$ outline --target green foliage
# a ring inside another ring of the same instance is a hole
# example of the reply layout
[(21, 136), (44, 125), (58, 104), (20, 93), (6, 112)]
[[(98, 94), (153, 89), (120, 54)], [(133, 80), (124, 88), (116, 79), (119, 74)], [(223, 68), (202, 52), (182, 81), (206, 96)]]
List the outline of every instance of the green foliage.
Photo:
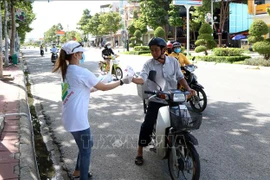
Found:
[(87, 34), (89, 33), (87, 23), (88, 25), (88, 23), (92, 16), (90, 14), (90, 10), (86, 9), (83, 11), (83, 14), (79, 22), (77, 23), (78, 27), (79, 30), (83, 31), (83, 34)]
[(199, 59), (210, 62), (218, 62), (233, 63), (238, 61), (242, 61), (246, 59), (250, 58), (250, 56), (246, 56), (242, 55), (244, 56), (203, 56), (199, 57)]
[(214, 55), (217, 56), (240, 56), (244, 53), (244, 49), (238, 48), (216, 48), (212, 51), (214, 51)]
[(244, 62), (244, 64), (248, 65), (257, 66), (265, 66), (270, 67), (270, 61), (268, 60), (266, 60), (262, 58), (248, 58), (250, 59), (246, 59)]
[(49, 43), (54, 42), (52, 43), (56, 43), (58, 38), (56, 32), (56, 31), (64, 29), (63, 28), (62, 26), (59, 22), (57, 25), (53, 25), (49, 30), (45, 32), (44, 38), (44, 42)]
[[(26, 15), (24, 21), (20, 21), (18, 20), (15, 22), (19, 24), (19, 27), (17, 28), (18, 34), (20, 38), (20, 43), (23, 44), (25, 40), (26, 35), (27, 33), (32, 31), (32, 29), (30, 26), (33, 21), (34, 21), (36, 16), (35, 15), (33, 12), (33, 10), (32, 3), (34, 3), (30, 1), (16, 0), (18, 1), (13, 1), (15, 2), (14, 6), (16, 7), (14, 8), (20, 8)], [(0, 5), (2, 6), (2, 27), (4, 27), (4, 3), (3, 1)], [(10, 25), (10, 21), (8, 21), (8, 28)], [(10, 3), (9, 0), (8, 3)], [(1, 32), (4, 33), (4, 31)], [(3, 36), (4, 38), (4, 35)]]
[(98, 29), (99, 30), (101, 34), (115, 34), (122, 26), (121, 22), (122, 20), (122, 19), (119, 13), (115, 12), (109, 12), (105, 13), (101, 13), (99, 17), (100, 23), (102, 24), (99, 24)]
[[(199, 45), (198, 49), (197, 47), (195, 49), (196, 52), (202, 52), (204, 51), (206, 56), (208, 54), (207, 51), (209, 49), (213, 49), (211, 48), (216, 47), (216, 43), (213, 36), (212, 35), (213, 31), (210, 25), (206, 23), (203, 23), (201, 26), (200, 30), (199, 28), (199, 34), (198, 38), (195, 42), (195, 45), (198, 46)], [(200, 47), (202, 46), (206, 47), (204, 48)]]
[(166, 1), (162, 0), (150, 0), (144, 1), (146, 0), (140, 0), (140, 8), (141, 12), (140, 19), (141, 17), (143, 21), (153, 29), (155, 29), (159, 26), (164, 26), (165, 24), (166, 26), (168, 13), (167, 12), (169, 8), (170, 0)]
[(85, 26), (85, 27), (89, 33), (95, 36), (97, 36), (101, 35), (101, 34), (98, 28), (99, 28), (99, 26), (101, 23), (99, 18), (100, 14), (98, 13), (95, 14), (95, 15), (90, 18), (88, 22)]
[(154, 32), (154, 36), (157, 37), (159, 37), (165, 39), (165, 32), (163, 28), (161, 27), (157, 27)]
[(149, 47), (147, 46), (135, 46), (134, 49), (136, 51), (149, 51), (150, 53)]
[(268, 60), (270, 57), (270, 39), (266, 39), (266, 40), (258, 42), (257, 42), (252, 46), (253, 50), (264, 56), (264, 58)]
[(261, 36), (254, 36), (250, 35), (249, 37), (248, 35), (248, 42), (250, 43), (254, 43), (259, 41), (263, 41), (265, 39)]
[(195, 50), (196, 53), (203, 52), (204, 52), (208, 49), (204, 46), (200, 45), (196, 47)]
[(136, 30), (134, 34), (134, 36), (129, 39), (131, 46), (132, 47), (141, 45), (143, 43), (141, 39), (142, 35), (142, 33), (138, 30)]
[(261, 36), (268, 33), (268, 28), (267, 24), (262, 20), (258, 19), (256, 20), (254, 20), (250, 27), (249, 32), (250, 35), (255, 36)]
[(170, 4), (170, 10), (168, 14), (169, 14), (169, 17), (168, 21), (171, 26), (176, 27), (178, 26), (182, 26), (184, 22), (183, 21), (181, 17), (179, 15), (180, 6), (175, 6), (177, 5)]
[(199, 32), (200, 36), (202, 34), (207, 34), (211, 35), (213, 32), (212, 28), (211, 27), (208, 23), (203, 23), (201, 26), (200, 30), (199, 28)]

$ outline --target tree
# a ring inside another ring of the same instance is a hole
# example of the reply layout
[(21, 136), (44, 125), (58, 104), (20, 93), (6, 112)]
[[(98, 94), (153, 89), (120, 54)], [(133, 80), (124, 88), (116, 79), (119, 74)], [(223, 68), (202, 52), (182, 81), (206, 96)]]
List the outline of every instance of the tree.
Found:
[(264, 56), (264, 59), (268, 60), (270, 57), (270, 39), (264, 39), (262, 36), (268, 33), (269, 31), (267, 24), (262, 20), (255, 20), (251, 25), (249, 31), (250, 36), (249, 34), (248, 41), (250, 43), (254, 43), (252, 47), (253, 50)]
[(177, 5), (170, 4), (169, 18), (168, 21), (171, 26), (175, 27), (174, 35), (175, 39), (174, 37), (175, 41), (177, 38), (177, 27), (178, 27), (183, 25), (183, 21), (181, 17), (179, 15), (180, 6), (175, 6)]
[(83, 11), (83, 14), (80, 20), (77, 24), (78, 25), (77, 29), (81, 30), (83, 33), (85, 35), (89, 33), (89, 30), (87, 25), (92, 16), (90, 14), (90, 10), (86, 9)]
[(35, 14), (33, 12), (32, 2), (31, 1), (27, 1), (21, 0), (20, 1), (16, 1), (16, 5), (15, 6), (16, 8), (20, 8), (24, 13), (25, 14), (25, 18), (23, 20), (19, 20), (15, 21), (19, 24), (19, 27), (16, 29), (20, 38), (20, 43), (24, 43), (25, 39), (27, 33), (32, 31), (32, 27), (31, 29), (30, 25), (35, 19)]
[(213, 36), (212, 35), (213, 31), (210, 25), (204, 22), (199, 30), (199, 34), (198, 39), (195, 43), (195, 44), (197, 47), (195, 48), (195, 52), (205, 52), (205, 55), (208, 55), (207, 50), (209, 49), (213, 49), (211, 48), (216, 47), (216, 43)]
[(168, 16), (168, 12), (167, 12), (169, 5), (171, 2), (171, 0), (165, 0), (167, 1), (161, 0), (150, 0), (144, 1), (146, 0), (140, 0), (140, 5), (141, 15), (140, 15), (143, 21), (153, 29), (155, 29), (160, 26), (164, 27), (165, 30), (166, 28)]
[(141, 39), (142, 35), (141, 31), (140, 30), (136, 30), (133, 37), (130, 38), (130, 47), (139, 46), (143, 43)]
[(44, 42), (49, 43), (56, 43), (58, 39), (58, 35), (57, 37), (56, 31), (63, 30), (63, 28), (61, 24), (59, 22), (57, 25), (53, 25), (49, 30), (45, 32), (44, 41)]
[(259, 41), (263, 41), (264, 38), (262, 36), (268, 33), (268, 27), (266, 23), (262, 20), (255, 20), (251, 25), (249, 29), (249, 33), (248, 40), (249, 43), (255, 43)]
[(229, 16), (229, 4), (231, 0), (220, 0), (220, 12), (219, 19), (220, 17), (219, 21), (218, 36), (218, 44), (220, 48), (222, 44), (222, 34), (224, 30), (224, 27), (225, 23), (227, 20)]
[[(104, 13), (100, 14), (99, 21), (100, 19), (101, 24), (99, 24), (98, 29), (99, 30), (101, 34), (109, 34), (112, 36), (112, 40), (115, 34), (122, 26), (121, 22), (122, 20), (122, 19), (119, 13), (115, 12), (107, 12), (109, 13)], [(111, 42), (114, 43), (114, 42), (115, 41)]]
[(154, 32), (154, 36), (156, 37), (160, 37), (161, 38), (166, 39), (165, 36), (165, 32), (163, 28), (161, 27), (157, 27)]
[(100, 18), (100, 14), (98, 13), (95, 14), (95, 15), (91, 17), (85, 27), (87, 28), (89, 33), (95, 36), (97, 36), (101, 35), (100, 31), (99, 31), (98, 27), (101, 23), (100, 20), (99, 16)]

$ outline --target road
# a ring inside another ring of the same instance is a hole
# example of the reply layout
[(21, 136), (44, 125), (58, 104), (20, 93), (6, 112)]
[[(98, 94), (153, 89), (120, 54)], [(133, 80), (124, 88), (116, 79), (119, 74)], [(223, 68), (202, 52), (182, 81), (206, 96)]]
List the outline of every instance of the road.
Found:
[[(270, 102), (270, 86), (269, 82), (270, 76), (270, 68), (255, 69), (248, 66), (240, 65), (220, 64), (201, 62), (196, 62), (199, 68), (195, 71), (199, 81), (205, 88), (208, 99), (208, 105), (203, 114), (203, 122), (200, 129), (193, 133), (200, 143), (197, 148), (201, 161), (201, 180), (253, 179), (268, 180), (270, 176), (269, 166), (270, 162), (270, 148), (269, 144), (270, 130), (270, 114), (269, 110)], [(128, 84), (106, 92), (96, 92), (92, 94), (89, 107), (89, 119), (95, 143), (92, 153), (91, 170), (94, 174), (94, 179), (108, 180), (113, 179), (126, 180), (149, 179), (165, 180), (169, 179), (166, 160), (160, 160), (153, 152), (145, 151), (145, 163), (143, 167), (139, 167), (134, 164), (134, 160), (136, 153), (137, 137), (144, 117), (142, 103), (138, 96), (135, 84)], [(61, 123), (61, 99), (60, 74), (51, 73), (52, 67), (49, 57), (49, 53), (45, 53), (45, 57), (40, 57), (38, 49), (33, 50), (24, 50), (27, 66), (30, 73), (31, 89), (34, 96), (37, 110), (42, 123), (42, 132), (53, 157), (55, 168), (59, 170), (56, 176), (65, 178), (65, 174), (61, 168), (71, 174), (74, 168), (76, 160), (77, 148), (72, 136), (65, 131)], [(143, 63), (150, 57), (120, 54), (121, 67), (131, 66), (137, 71), (141, 70)], [(98, 63), (101, 53), (99, 49), (91, 49), (86, 52), (86, 60), (83, 66), (98, 74)]]

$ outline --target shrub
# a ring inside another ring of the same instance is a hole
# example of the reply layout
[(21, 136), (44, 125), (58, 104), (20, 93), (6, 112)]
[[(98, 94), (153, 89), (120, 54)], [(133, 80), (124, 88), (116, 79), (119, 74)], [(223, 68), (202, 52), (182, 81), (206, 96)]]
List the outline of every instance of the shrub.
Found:
[(270, 67), (270, 61), (266, 60), (262, 58), (248, 58), (250, 59), (246, 59), (244, 62), (245, 65), (262, 66), (266, 66)]
[(147, 46), (135, 46), (134, 49), (136, 51), (149, 51), (150, 53), (149, 47)]
[(269, 59), (270, 57), (270, 40), (268, 39), (263, 41), (257, 42), (252, 46), (253, 50), (264, 56), (265, 59)]
[(231, 63), (244, 60), (248, 58), (250, 58), (250, 56), (205, 56), (201, 57), (198, 57), (202, 60), (210, 62), (220, 62)]
[(157, 37), (159, 37), (165, 39), (165, 32), (163, 28), (161, 27), (157, 27), (154, 32), (154, 36)]
[(195, 49), (195, 52), (198, 53), (199, 52), (203, 52), (207, 50), (208, 49), (204, 46), (200, 45), (201, 46), (197, 46)]
[(214, 55), (217, 56), (241, 56), (244, 52), (244, 50), (239, 48), (216, 48), (212, 51), (214, 51)]

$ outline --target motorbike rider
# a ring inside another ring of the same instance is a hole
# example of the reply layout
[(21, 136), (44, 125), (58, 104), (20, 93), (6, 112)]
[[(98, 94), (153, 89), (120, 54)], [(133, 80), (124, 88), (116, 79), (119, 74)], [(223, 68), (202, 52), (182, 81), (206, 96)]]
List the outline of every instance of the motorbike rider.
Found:
[(102, 56), (106, 63), (107, 64), (106, 69), (106, 70), (104, 71), (109, 72), (110, 68), (110, 65), (111, 55), (115, 55), (115, 54), (111, 48), (111, 44), (110, 42), (106, 42), (104, 46), (104, 49), (102, 51)]
[(167, 43), (167, 50), (165, 51), (165, 55), (167, 55), (167, 56), (172, 53), (173, 44), (169, 41)]
[[(152, 82), (147, 80), (149, 73), (152, 69), (156, 71), (156, 81), (162, 88), (164, 90), (176, 89), (178, 83), (185, 87), (187, 91), (189, 91), (193, 96), (195, 93), (195, 91), (189, 87), (180, 69), (179, 64), (175, 58), (165, 55), (166, 45), (167, 47), (166, 41), (163, 39), (158, 37), (154, 37), (149, 41), (148, 45), (151, 51), (152, 58), (147, 61), (144, 65), (139, 77), (134, 77), (132, 80), (133, 83), (138, 84), (142, 84), (147, 83), (148, 89), (149, 91), (159, 90), (156, 84)], [(142, 165), (144, 161), (143, 158), (143, 147), (147, 146), (151, 140), (151, 136), (153, 129), (154, 125), (156, 121), (159, 108), (166, 105), (156, 98), (154, 101), (150, 101), (148, 104), (147, 112), (145, 116), (144, 121), (141, 126), (138, 144), (138, 148), (137, 153), (135, 160), (135, 165)]]
[(173, 50), (172, 48), (173, 52), (170, 54), (168, 55), (174, 57), (178, 60), (178, 61), (181, 67), (185, 66), (186, 65), (191, 64), (191, 63), (183, 53), (181, 53), (181, 44), (178, 42), (174, 42), (173, 45)]
[(58, 53), (58, 49), (54, 43), (53, 46), (50, 50), (52, 54), (51, 56), (51, 60), (53, 58), (53, 54), (56, 53), (57, 54)]
[[(40, 49), (40, 53), (41, 55), (44, 54), (44, 48), (42, 44), (41, 43)], [(42, 51), (43, 51), (43, 52), (42, 53)]]

